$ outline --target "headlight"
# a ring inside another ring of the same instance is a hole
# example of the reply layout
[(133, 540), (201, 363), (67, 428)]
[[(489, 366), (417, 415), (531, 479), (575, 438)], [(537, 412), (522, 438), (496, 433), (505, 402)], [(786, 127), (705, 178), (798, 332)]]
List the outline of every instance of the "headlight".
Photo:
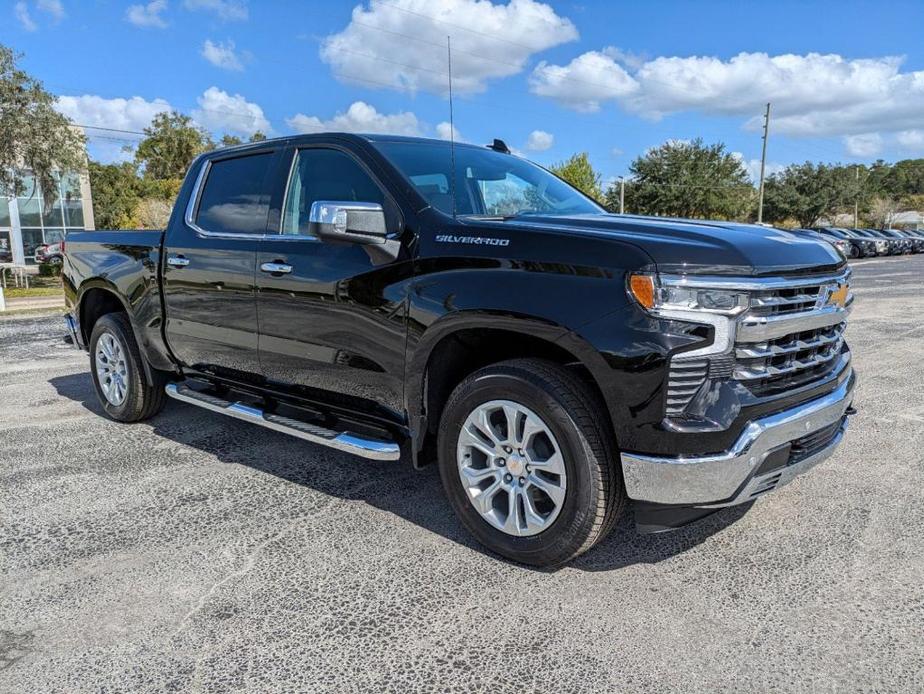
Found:
[(646, 310), (655, 314), (674, 311), (697, 311), (720, 314), (733, 315), (745, 310), (748, 305), (747, 293), (731, 289), (709, 288), (686, 286), (681, 278), (662, 281), (656, 274), (637, 273), (630, 275), (628, 286), (629, 294)]

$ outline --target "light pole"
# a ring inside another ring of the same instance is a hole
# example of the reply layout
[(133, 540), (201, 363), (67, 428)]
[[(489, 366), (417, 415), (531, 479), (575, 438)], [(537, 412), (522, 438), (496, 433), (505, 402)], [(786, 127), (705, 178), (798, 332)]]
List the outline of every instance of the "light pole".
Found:
[(766, 107), (761, 160), (759, 190), (759, 199), (757, 221), (758, 224), (762, 223), (764, 192), (765, 166), (770, 115), (771, 104), (767, 103)]

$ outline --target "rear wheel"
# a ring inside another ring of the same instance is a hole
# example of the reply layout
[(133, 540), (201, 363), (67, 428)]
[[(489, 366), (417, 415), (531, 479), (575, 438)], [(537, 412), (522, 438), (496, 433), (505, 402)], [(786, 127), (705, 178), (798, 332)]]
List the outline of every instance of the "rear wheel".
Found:
[(852, 259), (858, 259), (861, 255), (859, 248), (855, 245), (851, 243), (850, 248), (849, 257)]
[(133, 422), (146, 419), (158, 413), (163, 407), (166, 399), (165, 388), (167, 378), (163, 372), (151, 369), (153, 383), (149, 384), (145, 376), (142, 358), (129, 321), (125, 313), (109, 313), (100, 318), (93, 327), (90, 340), (91, 371), (96, 392), (102, 407), (111, 418), (123, 422)]
[(517, 562), (547, 566), (559, 565), (589, 549), (609, 532), (626, 502), (621, 478), (615, 467), (615, 455), (608, 421), (603, 417), (604, 407), (585, 384), (564, 368), (550, 361), (527, 359), (504, 362), (482, 369), (466, 378), (451, 395), (442, 415), (439, 439), (439, 467), (444, 489), (457, 515), (478, 540), (491, 549)]

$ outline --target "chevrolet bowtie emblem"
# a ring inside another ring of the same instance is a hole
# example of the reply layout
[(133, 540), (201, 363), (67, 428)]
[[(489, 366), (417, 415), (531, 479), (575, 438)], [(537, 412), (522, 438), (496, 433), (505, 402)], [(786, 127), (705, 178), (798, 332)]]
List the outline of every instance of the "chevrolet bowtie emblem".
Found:
[(849, 285), (845, 282), (838, 285), (836, 289), (829, 289), (830, 292), (827, 303), (830, 306), (836, 306), (842, 308), (846, 306), (847, 299), (849, 291)]

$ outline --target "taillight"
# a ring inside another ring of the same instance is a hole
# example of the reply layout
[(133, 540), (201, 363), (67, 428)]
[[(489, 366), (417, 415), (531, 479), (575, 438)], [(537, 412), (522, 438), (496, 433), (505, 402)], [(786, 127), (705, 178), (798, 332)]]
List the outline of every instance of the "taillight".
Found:
[(66, 244), (64, 240), (63, 239), (60, 243), (60, 248), (62, 256), (63, 254), (64, 256), (66, 248)]

